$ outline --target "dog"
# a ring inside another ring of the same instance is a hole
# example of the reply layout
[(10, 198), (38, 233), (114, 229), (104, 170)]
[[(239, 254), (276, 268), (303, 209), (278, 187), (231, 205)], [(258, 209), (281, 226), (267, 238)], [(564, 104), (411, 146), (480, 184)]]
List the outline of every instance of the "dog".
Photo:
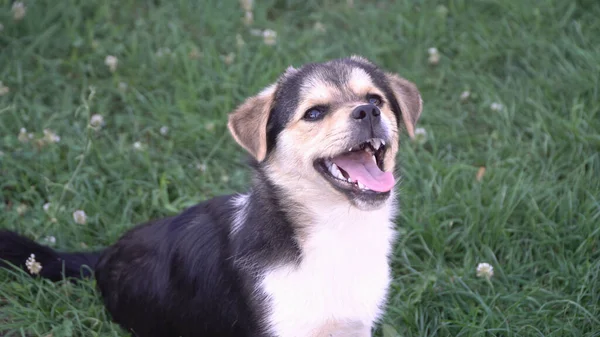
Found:
[(39, 276), (55, 281), (67, 278), (95, 277), (105, 305), (113, 320), (137, 337), (199, 336), (272, 337), (368, 337), (384, 312), (391, 278), (389, 260), (395, 238), (394, 220), (398, 208), (394, 190), (396, 182), (395, 166), (401, 132), (404, 128), (411, 138), (422, 110), (422, 99), (416, 85), (395, 74), (385, 72), (366, 58), (354, 56), (287, 69), (274, 83), (241, 104), (228, 118), (228, 128), (236, 142), (250, 154), (254, 175), (249, 192), (218, 197), (198, 204), (177, 215), (143, 224), (130, 230), (113, 245), (99, 252), (81, 253), (58, 252), (10, 231), (0, 232), (0, 261), (27, 270), (25, 262), (32, 253), (41, 265)]

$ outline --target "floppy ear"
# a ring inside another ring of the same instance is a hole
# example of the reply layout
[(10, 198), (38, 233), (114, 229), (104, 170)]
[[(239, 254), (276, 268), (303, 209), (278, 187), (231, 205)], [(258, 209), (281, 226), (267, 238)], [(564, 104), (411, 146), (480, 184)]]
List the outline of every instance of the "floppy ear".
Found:
[(387, 78), (401, 109), (402, 118), (410, 138), (414, 138), (414, 134), (415, 126), (419, 118), (422, 111), (422, 98), (415, 84), (405, 79), (398, 76), (399, 75), (388, 73), (390, 74), (386, 74)]
[(233, 112), (228, 116), (228, 126), (229, 130), (238, 144), (254, 156), (259, 163), (265, 158), (267, 150), (267, 124), (271, 107), (274, 97), (275, 89), (275, 85), (271, 85), (255, 96), (249, 98), (243, 103)]

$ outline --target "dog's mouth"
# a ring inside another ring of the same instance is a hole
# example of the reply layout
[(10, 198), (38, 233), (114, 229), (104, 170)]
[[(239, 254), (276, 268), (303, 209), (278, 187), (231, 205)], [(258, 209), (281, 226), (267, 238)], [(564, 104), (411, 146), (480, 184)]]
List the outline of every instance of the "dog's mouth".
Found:
[(395, 182), (395, 178), (391, 172), (385, 172), (383, 168), (384, 157), (387, 149), (385, 141), (380, 138), (373, 138), (350, 148), (344, 152), (330, 158), (322, 158), (315, 161), (315, 166), (320, 173), (331, 183), (337, 188), (346, 191), (364, 194), (386, 194), (393, 189)]

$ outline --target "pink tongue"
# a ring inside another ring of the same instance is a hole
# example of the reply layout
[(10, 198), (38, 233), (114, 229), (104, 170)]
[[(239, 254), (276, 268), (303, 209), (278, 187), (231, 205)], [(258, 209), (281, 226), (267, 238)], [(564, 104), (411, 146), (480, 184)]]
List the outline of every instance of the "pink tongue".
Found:
[(349, 176), (350, 180), (360, 182), (368, 189), (379, 192), (388, 192), (394, 187), (395, 181), (393, 174), (389, 172), (385, 172), (381, 171), (374, 161), (371, 154), (370, 154), (365, 151), (356, 151), (341, 155), (332, 159), (335, 164), (346, 172)]

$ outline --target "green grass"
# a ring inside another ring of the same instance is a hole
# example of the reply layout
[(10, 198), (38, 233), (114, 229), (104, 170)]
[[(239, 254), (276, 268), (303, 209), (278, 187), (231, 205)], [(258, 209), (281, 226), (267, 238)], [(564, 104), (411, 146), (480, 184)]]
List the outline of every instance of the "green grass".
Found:
[[(404, 177), (400, 188), (402, 211), (397, 223), (401, 236), (393, 257), (394, 277), (384, 331), (396, 330), (399, 336), (600, 336), (600, 19), (600, 4), (596, 0), (357, 1), (352, 8), (344, 1), (256, 0), (253, 28), (277, 30), (277, 45), (267, 46), (242, 23), (243, 11), (237, 1), (98, 1), (26, 1), (27, 13), (21, 21), (13, 20), (10, 0), (0, 0), (0, 81), (11, 90), (0, 99), (0, 228), (10, 228), (42, 242), (45, 236), (56, 236), (55, 248), (70, 250), (92, 249), (112, 244), (125, 230), (149, 218), (172, 214), (204, 199), (247, 188), (249, 173), (243, 164), (244, 154), (227, 133), (224, 118), (237, 104), (275, 79), (286, 67), (359, 53), (419, 84), (425, 103), (420, 125), (428, 131), (425, 143), (403, 141), (399, 158)], [(33, 279), (22, 273), (4, 271), (0, 273), (0, 336), (127, 336), (108, 317), (91, 281), (76, 286)], [(475, 275), (478, 262), (492, 263), (495, 273), (489, 281)], [(46, 128), (61, 136), (59, 144), (36, 145)], [(87, 127), (92, 114), (102, 114), (106, 123), (99, 131)], [(436, 46), (442, 55), (438, 66), (429, 65), (427, 49)], [(88, 213), (87, 225), (75, 224), (71, 214), (79, 208)], [(108, 54), (118, 57), (118, 69), (112, 74), (103, 62)], [(18, 138), (20, 128), (26, 128), (36, 138), (24, 144)], [(479, 166), (487, 169), (481, 181), (475, 179)], [(229, 52), (236, 55), (231, 65), (222, 60)], [(472, 94), (465, 103), (459, 99), (465, 89)], [(323, 23), (326, 33), (313, 29), (315, 22)], [(490, 109), (493, 102), (504, 105), (500, 112)], [(166, 137), (158, 131), (164, 125), (170, 129)], [(137, 151), (132, 145), (139, 140), (144, 148)], [(47, 213), (41, 207), (47, 202), (53, 203)], [(238, 47), (236, 34), (246, 42)]]

